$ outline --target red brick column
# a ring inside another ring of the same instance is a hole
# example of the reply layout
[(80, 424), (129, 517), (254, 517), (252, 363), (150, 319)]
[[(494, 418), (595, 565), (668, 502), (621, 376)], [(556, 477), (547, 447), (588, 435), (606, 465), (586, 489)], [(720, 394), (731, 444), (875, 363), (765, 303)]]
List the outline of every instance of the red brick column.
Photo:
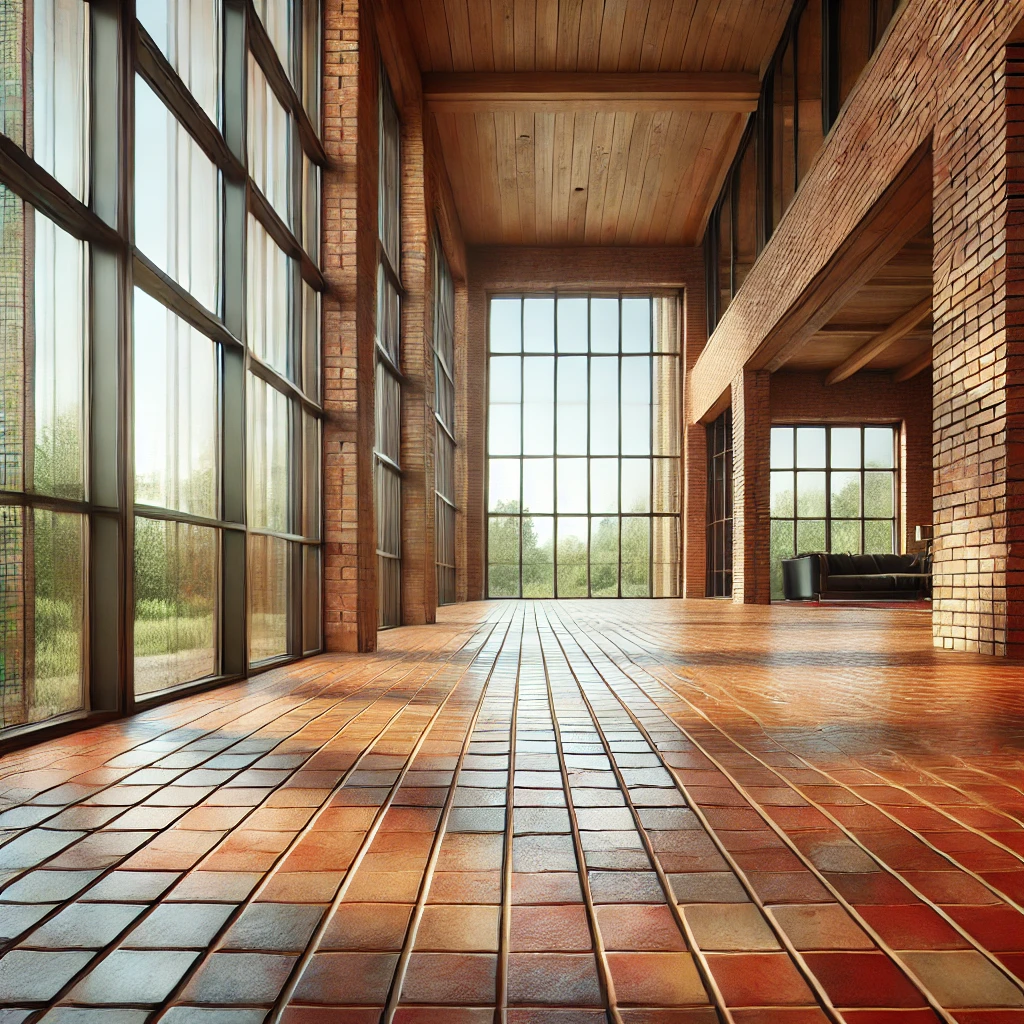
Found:
[(936, 647), (1024, 656), (1024, 298), (1024, 98), (1024, 46), (1011, 44), (997, 57), (986, 78), (958, 94), (950, 94), (951, 101), (936, 125), (934, 140), (934, 421), (935, 511), (933, 634)]
[(742, 370), (731, 384), (733, 439), (733, 602), (765, 604), (770, 602), (770, 493), (769, 489), (771, 408), (770, 403), (770, 374), (766, 371)]
[(373, 438), (373, 384), (372, 357), (375, 280), (376, 179), (375, 60), (373, 44), (364, 40), (364, 53), (360, 52), (361, 29), (359, 0), (325, 0), (324, 17), (323, 127), (328, 163), (323, 175), (322, 262), (327, 288), (323, 298), (324, 504), (324, 641), (328, 651), (374, 650), (376, 645), (376, 586), (371, 457)]

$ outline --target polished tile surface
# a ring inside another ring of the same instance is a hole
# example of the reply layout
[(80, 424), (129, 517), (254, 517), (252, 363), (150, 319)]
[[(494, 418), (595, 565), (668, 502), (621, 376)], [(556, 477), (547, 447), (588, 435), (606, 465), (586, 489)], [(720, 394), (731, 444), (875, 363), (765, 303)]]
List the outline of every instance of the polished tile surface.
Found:
[(996, 660), (932, 652), (928, 617), (920, 612), (878, 609), (744, 608), (718, 602), (492, 602), (444, 609), (438, 625), (385, 632), (377, 655), (318, 658), (0, 758), (0, 1024), (44, 1020), (49, 1024), (258, 1024), (266, 1019), (298, 1024), (597, 1024), (815, 1024), (845, 1020), (853, 1024), (1024, 1024), (1024, 668)]

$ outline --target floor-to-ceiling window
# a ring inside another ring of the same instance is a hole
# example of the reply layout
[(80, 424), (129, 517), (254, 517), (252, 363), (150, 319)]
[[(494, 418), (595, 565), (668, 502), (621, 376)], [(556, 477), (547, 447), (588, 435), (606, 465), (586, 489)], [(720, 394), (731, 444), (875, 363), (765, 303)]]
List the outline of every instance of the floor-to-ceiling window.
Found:
[(489, 302), (488, 531), (488, 594), (492, 597), (626, 597), (675, 596), (678, 592), (680, 386), (678, 345), (678, 300), (675, 295), (551, 295), (493, 296)]
[(379, 96), (379, 136), (378, 251), (375, 380), (375, 436), (373, 460), (374, 493), (377, 537), (378, 625), (384, 627), (400, 625), (401, 619), (401, 536), (402, 482), (400, 462), (401, 421), (400, 272), (400, 119), (385, 69), (381, 65)]
[(712, 423), (707, 425), (707, 453), (708, 459), (706, 509), (706, 595), (710, 597), (727, 597), (732, 595), (733, 516), (733, 446), (732, 411), (729, 407)]
[(317, 0), (142, 0), (121, 6), (70, 0), (9, 0), (0, 6), (0, 574), (0, 739), (12, 729), (91, 711), (121, 711), (183, 684), (239, 677), (253, 664), (320, 649), (320, 544), (319, 169), (326, 159), (318, 137), (320, 14)]
[(897, 428), (887, 425), (827, 426), (772, 426), (770, 451), (771, 549), (771, 585), (773, 598), (783, 597), (781, 560), (798, 554), (820, 552), (883, 554), (897, 551), (898, 489)]
[(435, 434), (435, 563), (438, 606), (456, 601), (456, 570), (455, 553), (456, 537), (455, 472), (456, 445), (455, 434), (454, 331), (454, 285), (450, 269), (439, 240), (435, 234), (433, 241), (434, 267), (434, 306)]

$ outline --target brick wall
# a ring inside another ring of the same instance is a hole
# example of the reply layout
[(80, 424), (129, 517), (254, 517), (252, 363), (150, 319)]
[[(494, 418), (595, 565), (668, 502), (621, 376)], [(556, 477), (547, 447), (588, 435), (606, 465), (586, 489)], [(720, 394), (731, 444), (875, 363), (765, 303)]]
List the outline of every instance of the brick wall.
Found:
[(691, 410), (709, 410), (793, 306), (809, 291), (892, 182), (922, 146), (931, 148), (933, 232), (933, 443), (935, 551), (933, 630), (937, 646), (999, 654), (1024, 654), (1020, 547), (1021, 527), (1020, 384), (1022, 371), (1016, 244), (1021, 229), (1017, 93), (1007, 80), (1006, 44), (1022, 15), (1021, 3), (1002, 0), (905, 0), (884, 42), (869, 65), (770, 242), (727, 311), (691, 377)]
[[(465, 250), (435, 130), (424, 125), (420, 75), (404, 21), (382, 0), (324, 0), (324, 139), (329, 161), (323, 177), (323, 264), (327, 287), (323, 305), (325, 554), (324, 559), (324, 631), (327, 650), (368, 651), (376, 649), (376, 533), (373, 504), (372, 455), (374, 436), (374, 338), (376, 311), (378, 161), (377, 105), (379, 60), (386, 66), (402, 121), (402, 368), (408, 379), (402, 397), (403, 521), (403, 618), (409, 623), (433, 621), (435, 612), (434, 537), (432, 291), (429, 248), (435, 224), (456, 277), (464, 276)], [(456, 353), (465, 353), (465, 320), (456, 326)]]
[(823, 374), (782, 371), (771, 377), (771, 419), (773, 423), (891, 423), (900, 425), (900, 467), (901, 551), (915, 551), (921, 548), (914, 540), (914, 526), (932, 523), (932, 389), (930, 372), (926, 371), (901, 384), (894, 384), (888, 372), (861, 372), (835, 385), (825, 385)]
[[(485, 596), (485, 518), (487, 297), (489, 293), (549, 290), (553, 287), (587, 290), (630, 288), (679, 289), (684, 294), (683, 337), (684, 366), (692, 364), (705, 340), (703, 252), (697, 248), (619, 248), (597, 247), (578, 248), (482, 247), (467, 250), (467, 356), (464, 377), (459, 387), (458, 421), (464, 425), (458, 439), (465, 456), (466, 498), (464, 532), (465, 555), (458, 572), (460, 599), (477, 600)], [(700, 595), (704, 593), (704, 501), (705, 449), (701, 446), (699, 460), (700, 482), (689, 481), (700, 497), (699, 509), (683, 518), (684, 563), (700, 557)], [(687, 549), (687, 535), (698, 534)], [(683, 464), (683, 480), (687, 479), (687, 463)]]
[(739, 603), (770, 604), (770, 567), (768, 555), (770, 548), (770, 450), (771, 396), (775, 381), (766, 370), (741, 370), (731, 384), (733, 443), (733, 601)]

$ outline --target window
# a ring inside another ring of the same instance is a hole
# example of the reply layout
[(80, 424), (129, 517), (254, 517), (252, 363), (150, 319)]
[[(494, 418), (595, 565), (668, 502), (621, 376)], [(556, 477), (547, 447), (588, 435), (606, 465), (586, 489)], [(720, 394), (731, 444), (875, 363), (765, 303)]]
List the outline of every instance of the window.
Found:
[[(232, 8), (240, 17), (225, 18), (222, 0), (151, 0), (101, 6), (76, 0), (13, 0), (0, 6), (0, 130), (28, 156), (27, 174), (0, 183), (0, 643), (0, 736), (57, 719), (133, 709), (189, 683), (241, 677), (253, 663), (319, 651), (321, 546), (320, 272), (302, 248), (317, 249), (322, 152), (294, 90), (283, 80), (249, 7)], [(319, 3), (271, 3), (274, 45), (289, 55), (288, 69), (319, 65)], [(251, 150), (241, 148), (247, 107), (263, 116)], [(135, 53), (136, 66), (121, 68), (123, 53)], [(137, 32), (142, 45), (123, 49)], [(127, 126), (115, 114), (133, 110)]]
[(706, 525), (706, 562), (707, 566), (706, 593), (708, 597), (727, 597), (732, 595), (733, 516), (733, 450), (732, 411), (730, 407), (707, 428), (708, 475)]
[(771, 582), (773, 598), (782, 598), (782, 559), (813, 552), (889, 554), (896, 550), (898, 471), (896, 459), (897, 429), (891, 426), (778, 426), (771, 429), (770, 481), (771, 527)]
[(764, 76), (758, 108), (751, 118), (707, 225), (704, 237), (708, 331), (713, 331), (745, 279), (758, 254), (783, 217), (846, 100), (898, 8), (898, 0), (797, 0), (777, 49)]
[(434, 332), (435, 412), (435, 564), (438, 605), (453, 603), (456, 598), (455, 530), (456, 526), (455, 483), (455, 450), (454, 317), (454, 286), (450, 270), (439, 239), (435, 234), (433, 245), (434, 259)]
[(378, 622), (379, 627), (397, 626), (401, 621), (401, 527), (402, 505), (401, 452), (400, 249), (400, 120), (385, 69), (381, 65), (379, 95), (379, 204), (378, 215), (380, 259), (377, 278), (375, 389), (374, 493), (377, 528)]
[(678, 591), (678, 454), (680, 413), (677, 298), (627, 295), (561, 296), (492, 297), (489, 326), (488, 513), (488, 592), (490, 597), (617, 597), (674, 596)]

